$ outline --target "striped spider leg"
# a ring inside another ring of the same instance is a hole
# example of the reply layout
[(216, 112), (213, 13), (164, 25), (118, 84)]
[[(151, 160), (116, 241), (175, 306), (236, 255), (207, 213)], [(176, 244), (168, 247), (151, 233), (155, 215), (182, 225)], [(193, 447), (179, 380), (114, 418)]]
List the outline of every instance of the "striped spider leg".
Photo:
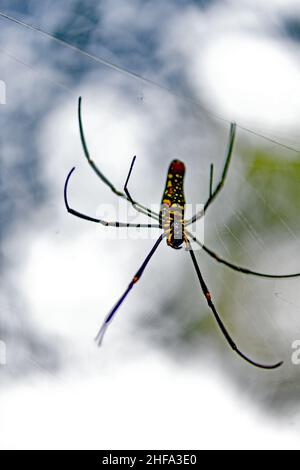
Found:
[(113, 226), (119, 228), (123, 227), (134, 228), (161, 228), (161, 224), (139, 224), (141, 223), (135, 224), (129, 223), (116, 221), (110, 222), (97, 218), (92, 217), (76, 210), (70, 207), (68, 199), (68, 187), (70, 178), (76, 167), (73, 167), (67, 176), (64, 187), (64, 200), (67, 211), (71, 214), (82, 219), (93, 222), (98, 223), (105, 226)]
[(185, 222), (185, 226), (189, 226), (205, 215), (208, 208), (216, 198), (222, 189), (224, 185), (228, 172), (231, 160), (233, 149), (236, 133), (236, 124), (231, 122), (228, 144), (226, 155), (225, 163), (221, 177), (220, 181), (213, 191), (213, 180), (214, 168), (213, 163), (210, 168), (210, 173), (209, 196), (203, 208), (190, 219)]
[(115, 187), (100, 170), (91, 158), (85, 138), (82, 120), (82, 114), (81, 107), (82, 99), (83, 98), (79, 97), (78, 104), (78, 116), (80, 136), (83, 149), (86, 158), (89, 164), (93, 170), (100, 179), (104, 183), (109, 187), (114, 194), (125, 199), (130, 203), (131, 203), (135, 210), (154, 219), (158, 220), (159, 215), (137, 202), (132, 199), (128, 191), (127, 187), (132, 170), (136, 157), (133, 158), (127, 178), (124, 187), (124, 192), (117, 190)]
[(195, 254), (191, 247), (188, 237), (186, 240), (187, 250), (189, 251), (201, 288), (208, 305), (212, 312), (218, 325), (226, 340), (232, 349), (242, 358), (247, 362), (256, 367), (263, 369), (271, 370), (279, 367), (284, 363), (281, 361), (272, 365), (267, 365), (254, 361), (244, 354), (237, 346), (231, 337), (223, 322), (220, 317), (212, 300), (211, 294), (205, 282), (196, 259)]
[(149, 253), (143, 262), (141, 266), (133, 277), (125, 291), (112, 309), (109, 313), (105, 318), (95, 339), (99, 347), (102, 343), (102, 341), (107, 328), (113, 319), (117, 311), (135, 284), (139, 281), (151, 258), (154, 254), (163, 239), (165, 235), (161, 234)]
[(188, 231), (186, 231), (187, 236), (199, 246), (203, 249), (203, 251), (216, 261), (222, 264), (235, 271), (248, 275), (256, 276), (258, 277), (272, 279), (289, 279), (299, 277), (300, 273), (278, 274), (263, 273), (258, 271), (251, 270), (251, 269), (236, 265), (222, 258), (216, 253), (209, 248), (204, 244), (202, 243)]
[[(224, 185), (228, 172), (231, 160), (234, 144), (236, 132), (236, 123), (231, 123), (225, 162), (221, 178), (215, 189), (213, 191), (213, 172), (214, 168), (212, 164), (210, 168), (210, 173), (209, 196), (202, 210), (197, 213), (191, 219), (184, 221), (184, 226), (187, 227), (192, 224), (205, 215), (207, 210), (210, 205), (216, 198), (222, 189)], [(194, 241), (211, 257), (216, 261), (227, 266), (229, 268), (238, 272), (263, 278), (278, 279), (286, 279), (299, 277), (300, 273), (282, 274), (271, 274), (263, 273), (239, 266), (225, 260), (194, 237), (190, 232), (186, 231), (187, 235)]]

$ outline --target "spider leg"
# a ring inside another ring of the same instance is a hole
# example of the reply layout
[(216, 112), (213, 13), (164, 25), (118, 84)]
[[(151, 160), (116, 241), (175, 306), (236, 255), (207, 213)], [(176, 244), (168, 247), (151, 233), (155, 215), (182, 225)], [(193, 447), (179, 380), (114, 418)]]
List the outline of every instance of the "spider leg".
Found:
[(283, 363), (282, 361), (272, 365), (267, 365), (256, 362), (251, 359), (244, 354), (237, 346), (229, 334), (214, 305), (212, 301), (211, 295), (207, 286), (204, 280), (197, 262), (194, 252), (191, 248), (189, 242), (187, 242), (187, 247), (191, 256), (193, 264), (195, 268), (201, 287), (203, 293), (207, 301), (209, 307), (212, 311), (216, 321), (220, 329), (231, 348), (241, 357), (246, 361), (256, 367), (264, 369), (275, 369), (281, 366)]
[(101, 219), (95, 218), (84, 214), (70, 207), (68, 200), (67, 190), (70, 178), (75, 169), (74, 166), (69, 173), (66, 179), (64, 187), (64, 199), (66, 208), (69, 213), (75, 216), (92, 222), (99, 223), (105, 226), (124, 227), (147, 228), (160, 228), (160, 224), (137, 224), (118, 222), (119, 221), (113, 222), (108, 222)]
[[(100, 179), (104, 183), (109, 187), (114, 194), (125, 199), (132, 204), (135, 209), (139, 212), (143, 213), (143, 214), (158, 220), (159, 215), (150, 210), (146, 207), (133, 200), (125, 194), (115, 188), (115, 187), (106, 177), (99, 169), (92, 159), (89, 152), (84, 133), (82, 119), (81, 104), (83, 98), (79, 97), (78, 104), (78, 116), (80, 136), (83, 149), (84, 153), (89, 164), (93, 170)], [(129, 176), (130, 176), (131, 171), (130, 169)], [(129, 178), (127, 176), (127, 181)]]
[(142, 275), (151, 258), (157, 249), (161, 242), (165, 236), (163, 233), (158, 239), (145, 259), (141, 266), (136, 273), (129, 284), (127, 288), (123, 294), (109, 313), (104, 320), (100, 329), (95, 339), (99, 347), (101, 345), (103, 338), (107, 328), (112, 320), (117, 311), (123, 302), (134, 285), (138, 282)]
[(124, 191), (127, 197), (133, 206), (135, 204), (129, 192), (128, 188), (128, 184), (133, 168), (136, 158), (136, 156), (134, 156), (132, 160), (128, 174), (124, 185)]
[(229, 167), (231, 160), (234, 143), (236, 132), (236, 124), (231, 122), (229, 137), (225, 163), (222, 174), (221, 179), (218, 184), (214, 190), (212, 188), (212, 184), (213, 172), (211, 169), (210, 182), (210, 194), (208, 199), (204, 205), (203, 209), (194, 215), (192, 218), (187, 221), (186, 225), (192, 224), (197, 220), (202, 217), (203, 217), (206, 211), (210, 205), (215, 199), (222, 189), (227, 176)]
[(135, 209), (139, 211), (139, 206), (144, 209), (147, 213), (146, 215), (147, 215), (156, 219), (159, 220), (159, 215), (144, 206), (137, 204), (133, 199), (128, 189), (128, 185), (129, 181), (133, 168), (136, 158), (136, 156), (134, 156), (131, 163), (130, 167), (124, 186), (124, 191), (126, 195), (128, 200), (132, 205)]
[(213, 182), (214, 170), (214, 166), (215, 165), (211, 164), (210, 169), (210, 176), (209, 193), (210, 197), (212, 197), (213, 189)]
[(271, 274), (263, 273), (251, 270), (234, 264), (222, 258), (203, 244), (195, 237), (191, 233), (187, 231), (188, 236), (196, 243), (210, 256), (216, 261), (226, 266), (235, 271), (240, 272), (244, 274), (251, 275), (264, 278), (276, 279), (293, 278), (300, 277), (300, 273), (282, 274)]

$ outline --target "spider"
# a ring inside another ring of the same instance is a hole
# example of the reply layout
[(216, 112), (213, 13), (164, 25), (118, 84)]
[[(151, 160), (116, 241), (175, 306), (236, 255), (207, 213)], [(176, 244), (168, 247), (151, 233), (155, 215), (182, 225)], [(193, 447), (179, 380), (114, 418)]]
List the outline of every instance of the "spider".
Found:
[(128, 188), (129, 181), (136, 158), (133, 158), (124, 187), (124, 191), (119, 191), (115, 187), (98, 168), (90, 156), (83, 129), (81, 106), (82, 100), (79, 96), (78, 107), (78, 117), (81, 142), (85, 156), (89, 164), (99, 178), (118, 196), (128, 201), (136, 211), (153, 219), (157, 223), (137, 224), (118, 222), (110, 222), (84, 214), (70, 207), (67, 192), (69, 180), (76, 167), (71, 169), (66, 179), (64, 189), (64, 199), (66, 208), (69, 213), (79, 218), (105, 226), (143, 228), (154, 228), (163, 229), (161, 234), (137, 271), (123, 294), (105, 318), (95, 339), (100, 347), (107, 328), (134, 285), (138, 282), (147, 266), (163, 239), (166, 239), (167, 245), (174, 249), (181, 249), (183, 244), (190, 256), (203, 293), (208, 305), (212, 312), (217, 324), (229, 345), (238, 355), (253, 366), (264, 369), (276, 369), (282, 365), (283, 361), (269, 365), (264, 364), (254, 361), (240, 350), (231, 337), (213, 303), (211, 294), (204, 279), (191, 245), (191, 241), (199, 245), (212, 259), (231, 269), (247, 275), (276, 279), (283, 278), (292, 278), (300, 276), (300, 273), (279, 275), (257, 272), (241, 266), (236, 265), (222, 258), (189, 232), (187, 228), (205, 215), (208, 209), (220, 193), (224, 185), (231, 160), (236, 132), (236, 123), (231, 123), (225, 162), (220, 180), (214, 189), (213, 180), (213, 164), (210, 168), (210, 174), (209, 197), (201, 210), (188, 220), (184, 220), (185, 202), (183, 185), (185, 170), (185, 166), (183, 162), (177, 159), (172, 161), (168, 169), (167, 180), (159, 214), (151, 210), (133, 199)]

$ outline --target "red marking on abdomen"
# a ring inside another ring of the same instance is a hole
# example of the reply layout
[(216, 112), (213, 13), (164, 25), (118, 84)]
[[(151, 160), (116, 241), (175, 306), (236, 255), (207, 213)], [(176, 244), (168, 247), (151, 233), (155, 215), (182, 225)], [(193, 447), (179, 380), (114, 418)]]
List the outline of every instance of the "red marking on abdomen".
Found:
[(185, 171), (185, 167), (184, 163), (179, 160), (173, 160), (170, 165), (169, 169), (169, 173), (174, 174), (184, 175)]

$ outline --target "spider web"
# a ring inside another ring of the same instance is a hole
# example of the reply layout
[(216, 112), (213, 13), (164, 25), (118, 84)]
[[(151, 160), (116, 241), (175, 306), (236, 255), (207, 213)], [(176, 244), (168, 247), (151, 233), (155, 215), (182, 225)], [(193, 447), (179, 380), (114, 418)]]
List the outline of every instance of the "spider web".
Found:
[[(192, 58), (168, 49), (166, 40), (173, 37), (172, 22), (164, 24), (157, 17), (171, 18), (178, 29), (182, 5), (179, 1), (176, 10), (166, 1), (162, 12), (138, 12), (140, 22), (133, 21), (133, 9), (114, 16), (107, 3), (87, 2), (83, 13), (79, 2), (65, 2), (65, 10), (51, 1), (51, 16), (46, 2), (39, 6), (31, 5), (27, 11), (7, 11), (9, 16), (21, 18), (29, 25), (36, 25), (95, 57), (105, 59), (100, 63), (38, 33), (1, 20), (1, 38), (6, 40), (0, 51), (7, 91), (7, 104), (0, 108), (3, 117), (1, 177), (2, 287), (1, 332), (14, 356), (7, 374), (11, 379), (29, 373), (55, 375), (57, 370), (87, 368), (87, 350), (94, 371), (105, 367), (97, 349), (90, 352), (90, 342), (102, 320), (131, 278), (154, 242), (123, 232), (119, 240), (115, 229), (109, 229), (103, 240), (99, 229), (67, 217), (63, 205), (62, 192), (64, 177), (72, 166), (78, 167), (70, 192), (73, 205), (93, 215), (102, 213), (104, 203), (114, 208), (119, 202), (94, 176), (84, 161), (80, 145), (76, 112), (77, 96), (83, 95), (85, 127), (91, 154), (103, 172), (121, 189), (133, 154), (138, 156), (130, 185), (135, 198), (147, 206), (159, 203), (169, 162), (174, 156), (183, 159), (187, 168), (186, 197), (194, 206), (208, 197), (210, 163), (215, 164), (215, 185), (222, 170), (230, 121), (214, 104), (213, 97), (203, 96), (203, 76), (196, 76), (192, 84), (187, 72)], [(300, 299), (298, 293), (298, 280), (258, 280), (229, 271), (199, 251), (197, 257), (222, 318), (239, 346), (258, 360), (285, 359), (285, 367), (272, 376), (251, 370), (230, 351), (218, 331), (199, 289), (190, 260), (183, 251), (177, 254), (163, 246), (122, 308), (105, 341), (108, 357), (113, 363), (116, 344), (124, 344), (126, 362), (138, 349), (157, 349), (174, 362), (192, 363), (195, 371), (200, 362), (227, 376), (239, 391), (245, 391), (267, 410), (283, 413), (297, 405), (299, 387), (298, 368), (291, 364), (292, 342), (298, 338)], [(257, 270), (277, 273), (298, 271), (300, 189), (299, 139), (292, 128), (272, 129), (267, 125), (249, 125), (246, 116), (239, 124), (233, 159), (225, 187), (205, 218), (205, 240), (208, 246), (230, 261)], [(213, 20), (206, 5), (199, 18)], [(167, 25), (169, 35), (162, 33)], [(134, 71), (134, 77), (123, 70)], [(128, 34), (133, 23), (136, 28)]]

